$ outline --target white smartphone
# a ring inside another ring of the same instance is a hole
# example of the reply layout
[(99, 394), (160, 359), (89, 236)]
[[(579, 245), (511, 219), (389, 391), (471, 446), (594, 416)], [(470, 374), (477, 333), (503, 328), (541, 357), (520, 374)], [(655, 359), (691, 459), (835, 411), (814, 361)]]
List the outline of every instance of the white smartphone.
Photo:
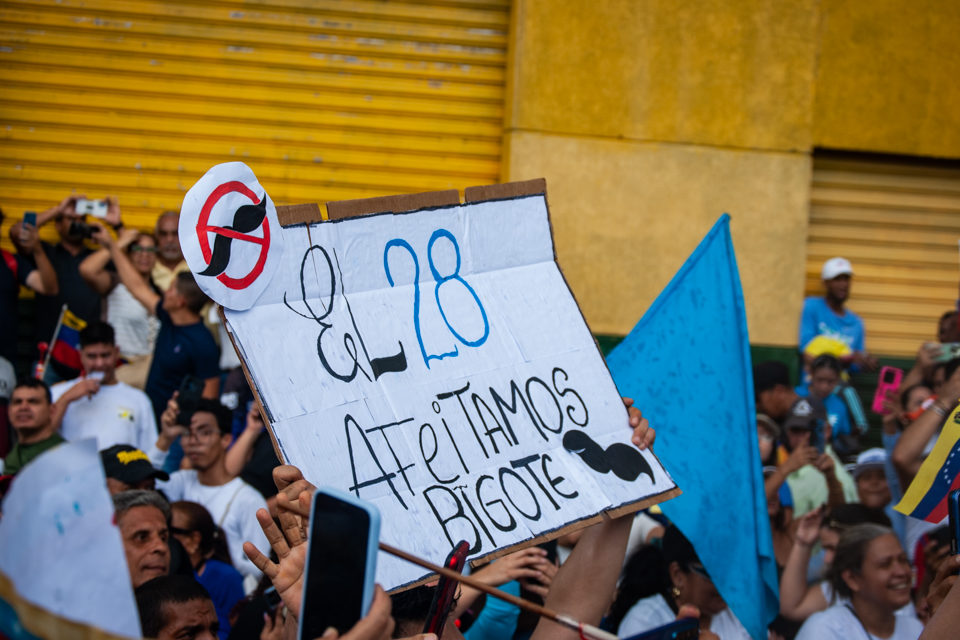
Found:
[(107, 200), (96, 200), (76, 199), (75, 209), (76, 213), (81, 216), (86, 215), (102, 219), (106, 217), (108, 210), (108, 204)]

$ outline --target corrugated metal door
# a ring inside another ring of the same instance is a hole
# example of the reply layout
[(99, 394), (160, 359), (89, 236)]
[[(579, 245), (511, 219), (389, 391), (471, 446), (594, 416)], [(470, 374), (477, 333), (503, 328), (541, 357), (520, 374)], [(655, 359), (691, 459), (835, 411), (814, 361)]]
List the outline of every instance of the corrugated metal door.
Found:
[(937, 321), (943, 312), (954, 308), (958, 284), (958, 240), (960, 236), (960, 163), (926, 163), (815, 154), (808, 246), (806, 295), (822, 295), (820, 271), (824, 259), (840, 255), (851, 260), (855, 273), (849, 307), (864, 318), (868, 350), (880, 355), (914, 355), (922, 342), (936, 340)]
[(398, 2), (371, 0), (302, 0), (177, 2), (142, 0), (6, 0), (0, 4), (0, 136), (0, 206), (18, 219), (23, 209), (43, 210), (74, 190), (95, 197), (118, 195), (127, 220), (135, 226), (150, 227), (163, 209), (179, 209), (184, 191), (211, 165), (236, 158), (248, 162), (277, 203), (311, 202), (453, 188), (498, 181), (501, 150), (509, 0), (430, 0)]

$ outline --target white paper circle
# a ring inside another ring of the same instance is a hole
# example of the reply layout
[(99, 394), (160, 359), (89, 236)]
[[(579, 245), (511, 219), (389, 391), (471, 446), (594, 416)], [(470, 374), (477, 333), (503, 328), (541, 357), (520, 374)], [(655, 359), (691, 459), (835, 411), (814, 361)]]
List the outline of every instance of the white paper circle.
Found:
[(179, 239), (184, 257), (199, 286), (213, 301), (233, 310), (250, 309), (265, 290), (282, 258), (282, 232), (274, 205), (250, 168), (242, 162), (231, 162), (213, 166), (185, 195), (179, 221)]

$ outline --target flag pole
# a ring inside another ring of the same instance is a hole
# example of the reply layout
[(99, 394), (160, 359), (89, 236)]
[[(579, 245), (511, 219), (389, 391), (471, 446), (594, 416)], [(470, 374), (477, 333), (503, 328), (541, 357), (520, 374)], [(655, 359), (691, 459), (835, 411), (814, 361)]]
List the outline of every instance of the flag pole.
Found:
[(52, 339), (48, 346), (44, 359), (40, 379), (42, 379), (49, 364), (53, 349), (60, 329), (62, 325), (64, 316), (67, 309), (67, 304), (63, 303), (61, 310)]

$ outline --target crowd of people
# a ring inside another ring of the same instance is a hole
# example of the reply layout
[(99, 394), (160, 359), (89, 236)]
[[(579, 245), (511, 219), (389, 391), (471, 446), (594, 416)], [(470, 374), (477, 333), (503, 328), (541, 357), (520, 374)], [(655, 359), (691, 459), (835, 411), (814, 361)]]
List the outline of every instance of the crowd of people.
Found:
[[(296, 468), (281, 465), (223, 326), (184, 263), (177, 235), (178, 213), (163, 212), (153, 233), (126, 228), (116, 199), (109, 199), (106, 217), (96, 221), (77, 216), (75, 195), (36, 216), (36, 225), (19, 221), (9, 228), (17, 253), (4, 252), (0, 267), (0, 376), (1, 493), (16, 483), (16, 474), (44, 452), (64, 442), (88, 438), (97, 440), (145, 638), (294, 638), (303, 584), (306, 527), (302, 513), (314, 489)], [(792, 384), (789, 364), (773, 361), (754, 364), (757, 439), (774, 553), (779, 573), (780, 611), (767, 633), (777, 640), (948, 637), (960, 614), (960, 588), (953, 588), (960, 557), (950, 555), (946, 527), (907, 517), (892, 509), (917, 473), (948, 416), (960, 402), (960, 362), (947, 345), (960, 342), (957, 311), (946, 312), (897, 389), (885, 395), (882, 433), (872, 433), (849, 374), (876, 370), (878, 361), (866, 351), (864, 322), (847, 307), (854, 267), (841, 257), (823, 264), (824, 294), (805, 301), (798, 340), (799, 385)], [(742, 639), (750, 637), (713, 583), (692, 542), (656, 508), (599, 523), (558, 540), (511, 553), (473, 572), (477, 580), (627, 637), (684, 617), (699, 618), (701, 638)], [(578, 634), (464, 585), (447, 612), (443, 638), (578, 638)], [(436, 587), (428, 584), (388, 596), (378, 589), (369, 614), (341, 637), (351, 640), (422, 637)], [(30, 367), (17, 361), (18, 305), (21, 286), (35, 292)], [(80, 321), (76, 361), (45, 357), (66, 309)], [(653, 445), (654, 432), (636, 408), (628, 408), (632, 442), (641, 449)], [(53, 222), (60, 242), (40, 242), (37, 228)], [(14, 379), (14, 369), (34, 373)]]

